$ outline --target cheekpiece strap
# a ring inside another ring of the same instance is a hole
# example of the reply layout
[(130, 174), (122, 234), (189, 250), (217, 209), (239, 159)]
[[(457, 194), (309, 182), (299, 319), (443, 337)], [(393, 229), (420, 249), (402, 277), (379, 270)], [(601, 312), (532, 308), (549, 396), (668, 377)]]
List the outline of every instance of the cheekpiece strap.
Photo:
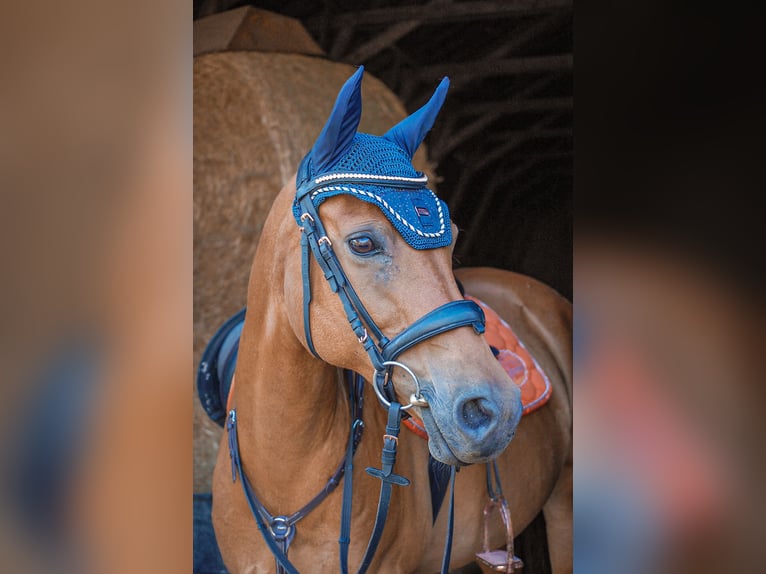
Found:
[(352, 329), (370, 357), (375, 368), (380, 368), (383, 360), (376, 343), (385, 345), (388, 341), (371, 317), (347, 278), (334, 251), (314, 205), (307, 196), (300, 201), (301, 212), (302, 244), (302, 268), (304, 296), (304, 331), (309, 349), (315, 356), (319, 357), (314, 347), (310, 324), (310, 308), (311, 296), (309, 247), (332, 291), (338, 294)]
[(303, 297), (303, 311), (304, 331), (309, 350), (316, 358), (321, 360), (314, 346), (311, 334), (310, 321), (311, 286), (310, 273), (311, 266), (309, 250), (308, 235), (304, 232), (301, 237)]

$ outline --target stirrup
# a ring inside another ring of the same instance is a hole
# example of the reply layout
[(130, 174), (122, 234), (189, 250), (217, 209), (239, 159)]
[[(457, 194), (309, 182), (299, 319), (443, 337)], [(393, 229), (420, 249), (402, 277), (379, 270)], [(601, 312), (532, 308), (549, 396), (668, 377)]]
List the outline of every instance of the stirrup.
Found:
[[(489, 500), (483, 511), (484, 523), (483, 551), (475, 554), (478, 562), (494, 571), (510, 573), (519, 572), (524, 566), (523, 561), (518, 557), (514, 555), (513, 531), (509, 507), (502, 495)], [(506, 530), (506, 549), (491, 551), (489, 547), (489, 519), (492, 512), (497, 507)]]

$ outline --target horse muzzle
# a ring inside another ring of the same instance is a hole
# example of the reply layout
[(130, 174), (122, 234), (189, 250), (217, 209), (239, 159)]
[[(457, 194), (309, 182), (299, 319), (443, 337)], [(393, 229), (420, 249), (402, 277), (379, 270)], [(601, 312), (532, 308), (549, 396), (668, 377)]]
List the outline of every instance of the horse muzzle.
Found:
[(519, 389), (515, 387), (499, 393), (487, 385), (473, 385), (450, 399), (442, 398), (429, 386), (422, 391), (429, 404), (429, 408), (419, 409), (429, 438), (429, 450), (434, 458), (446, 464), (470, 464), (486, 462), (495, 458), (503, 452), (512, 439), (521, 418), (522, 408)]

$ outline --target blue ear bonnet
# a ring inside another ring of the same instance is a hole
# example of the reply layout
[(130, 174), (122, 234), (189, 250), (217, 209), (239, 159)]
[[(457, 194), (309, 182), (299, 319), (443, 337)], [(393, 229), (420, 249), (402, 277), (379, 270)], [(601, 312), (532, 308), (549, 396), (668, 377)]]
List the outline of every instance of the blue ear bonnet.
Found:
[(377, 206), (411, 247), (421, 250), (448, 246), (453, 241), (448, 206), (427, 187), (427, 177), (412, 166), (412, 156), (433, 123), (446, 94), (448, 82), (445, 78), (429, 102), (422, 108), (398, 124), (383, 136), (378, 136), (356, 132), (361, 114), (361, 79), (364, 68), (359, 68), (342, 88), (329, 119), (313, 148), (304, 158), (298, 170), (296, 200), (293, 206), (293, 213), (299, 225), (302, 212), (299, 200), (308, 196), (316, 209), (328, 198), (338, 195), (349, 195)]
[[(398, 146), (385, 138), (356, 132), (350, 151), (327, 171), (309, 178), (309, 184), (323, 184), (311, 193), (311, 200), (316, 208), (328, 198), (343, 194), (350, 195), (379, 207), (384, 214), (409, 245), (416, 249), (428, 249), (451, 245), (452, 238), (448, 206), (426, 187), (427, 178), (424, 174), (415, 170), (407, 153)], [(375, 180), (388, 179), (394, 187), (374, 185), (365, 182), (365, 176), (372, 176)], [(310, 169), (310, 161), (307, 156), (301, 166), (301, 171)], [(293, 209), (297, 222), (300, 217), (300, 208), (296, 202)]]

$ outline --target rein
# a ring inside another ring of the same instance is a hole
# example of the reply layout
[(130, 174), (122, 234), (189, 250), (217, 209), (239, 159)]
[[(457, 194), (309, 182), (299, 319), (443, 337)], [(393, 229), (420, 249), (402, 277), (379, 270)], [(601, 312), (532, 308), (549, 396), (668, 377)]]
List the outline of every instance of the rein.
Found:
[[(383, 440), (380, 469), (369, 467), (366, 472), (382, 481), (374, 527), (357, 574), (364, 574), (370, 566), (382, 536), (389, 509), (393, 485), (406, 486), (411, 482), (394, 472), (402, 414), (414, 406), (429, 408), (428, 399), (422, 395), (418, 378), (410, 368), (396, 360), (403, 352), (430, 338), (456, 328), (471, 326), (478, 335), (485, 331), (485, 312), (475, 303), (465, 299), (446, 303), (428, 313), (389, 340), (377, 326), (348, 279), (334, 250), (312, 199), (325, 188), (361, 183), (399, 189), (417, 189), (424, 185), (425, 177), (372, 176), (360, 174), (331, 174), (312, 179), (308, 177), (308, 162), (305, 158), (298, 171), (296, 201), (300, 214), (304, 331), (308, 349), (317, 359), (322, 360), (314, 347), (310, 321), (311, 287), (311, 254), (317, 262), (332, 291), (339, 296), (348, 321), (359, 342), (366, 351), (375, 370), (373, 388), (380, 402), (388, 410), (388, 420)], [(353, 374), (353, 381), (347, 376), (350, 394), (351, 426), (345, 458), (322, 491), (303, 508), (290, 516), (271, 516), (257, 497), (246, 476), (240, 460), (236, 429), (236, 411), (230, 411), (227, 424), (233, 481), (239, 476), (246, 498), (266, 543), (276, 560), (278, 574), (298, 574), (286, 555), (295, 533), (295, 524), (322, 501), (337, 487), (341, 477), (345, 477), (339, 543), (341, 574), (347, 574), (351, 522), (353, 458), (363, 429), (362, 414), (363, 381), (361, 375)], [(406, 406), (397, 402), (390, 375), (395, 366), (403, 370), (414, 380), (415, 390)], [(450, 502), (447, 534), (441, 572), (447, 574), (450, 561), (454, 518), (454, 482), (457, 468), (452, 466), (450, 472)]]

